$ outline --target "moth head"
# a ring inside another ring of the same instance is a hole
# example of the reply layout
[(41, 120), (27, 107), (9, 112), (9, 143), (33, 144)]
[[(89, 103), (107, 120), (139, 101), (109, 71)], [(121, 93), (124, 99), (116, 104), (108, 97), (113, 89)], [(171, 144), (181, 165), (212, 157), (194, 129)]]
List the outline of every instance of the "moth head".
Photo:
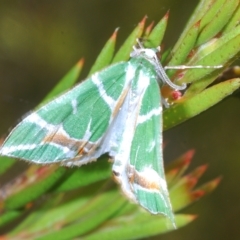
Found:
[(160, 51), (160, 47), (156, 48), (136, 48), (134, 45), (133, 50), (130, 54), (130, 56), (131, 58), (136, 57), (142, 56), (147, 59), (156, 59), (156, 53)]

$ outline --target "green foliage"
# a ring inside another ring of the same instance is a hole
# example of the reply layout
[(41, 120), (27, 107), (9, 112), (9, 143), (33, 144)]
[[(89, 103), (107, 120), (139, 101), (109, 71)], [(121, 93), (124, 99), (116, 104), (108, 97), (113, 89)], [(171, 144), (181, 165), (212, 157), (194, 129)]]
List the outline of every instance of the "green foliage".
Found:
[[(153, 216), (141, 210), (135, 205), (128, 202), (121, 194), (119, 190), (110, 178), (111, 172), (110, 165), (104, 156), (96, 162), (80, 168), (67, 169), (56, 165), (46, 166), (40, 166), (32, 165), (13, 181), (2, 187), (0, 193), (0, 209), (1, 213), (0, 226), (3, 230), (8, 224), (14, 223), (4, 235), (4, 239), (70, 239), (81, 236), (81, 239), (122, 239), (143, 238), (173, 230), (167, 225), (165, 217), (159, 216)], [(164, 111), (164, 129), (168, 129), (199, 114), (217, 103), (240, 87), (240, 79), (231, 79), (208, 87), (225, 69), (238, 56), (240, 47), (240, 29), (238, 25), (240, 10), (238, 1), (219, 1), (201, 1), (188, 23), (177, 43), (164, 57), (164, 65), (203, 65), (207, 66), (224, 65), (221, 69), (210, 68), (206, 69), (168, 70), (168, 73), (176, 84), (188, 83), (188, 87), (180, 99), (173, 99), (173, 89), (163, 89), (163, 96), (173, 105)], [(217, 186), (219, 179), (214, 180), (200, 187), (193, 189), (201, 175), (206, 169), (205, 165), (188, 174), (184, 174), (193, 155), (192, 150), (175, 161), (166, 168), (166, 175), (170, 192), (170, 197), (175, 211), (179, 211), (212, 190)], [(117, 31), (115, 31), (100, 53), (89, 74), (97, 71), (113, 63), (128, 60), (131, 50), (137, 39), (143, 36), (145, 47), (155, 47), (160, 45), (166, 29), (168, 14), (151, 30), (151, 25), (144, 31), (145, 17), (129, 36), (120, 49), (114, 54)], [(70, 88), (79, 77), (83, 62), (79, 61), (49, 94), (43, 101), (44, 102)], [(176, 213), (176, 227), (183, 227), (195, 219), (194, 215)], [(14, 161), (1, 156), (0, 163), (1, 174), (6, 173)]]

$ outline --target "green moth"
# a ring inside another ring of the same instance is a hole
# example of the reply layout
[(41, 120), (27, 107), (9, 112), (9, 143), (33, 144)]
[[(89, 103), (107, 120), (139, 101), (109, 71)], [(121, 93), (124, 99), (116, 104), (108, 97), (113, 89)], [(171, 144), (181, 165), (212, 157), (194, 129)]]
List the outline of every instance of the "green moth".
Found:
[(178, 86), (172, 83), (166, 74), (156, 55), (157, 49), (145, 49), (140, 44), (140, 48), (134, 48), (129, 61), (118, 63), (96, 73), (66, 93), (56, 98), (28, 116), (14, 128), (1, 147), (0, 154), (21, 159), (40, 164), (59, 163), (64, 166), (80, 166), (96, 160), (104, 153), (108, 153), (113, 163), (112, 169), (114, 178), (121, 186), (122, 192), (132, 201), (139, 204), (153, 214), (162, 214), (168, 217), (175, 226), (174, 217), (171, 205), (164, 173), (162, 150), (162, 101), (159, 89), (164, 83), (179, 91), (186, 86)]

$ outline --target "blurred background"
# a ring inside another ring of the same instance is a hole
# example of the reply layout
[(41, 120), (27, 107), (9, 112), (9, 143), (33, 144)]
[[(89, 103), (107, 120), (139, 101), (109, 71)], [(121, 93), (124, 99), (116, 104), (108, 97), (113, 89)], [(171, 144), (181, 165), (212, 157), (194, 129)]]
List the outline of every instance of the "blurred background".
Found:
[[(81, 57), (85, 57), (85, 66), (81, 79), (85, 78), (91, 66), (104, 44), (113, 32), (115, 28), (120, 27), (117, 46), (119, 46), (142, 18), (147, 14), (149, 23), (153, 21), (158, 22), (169, 9), (170, 15), (167, 31), (163, 43), (166, 48), (173, 46), (187, 21), (198, 2), (197, 0), (140, 0), (136, 1), (118, 0), (101, 0), (75, 1), (71, 0), (65, 1), (9, 0), (11, 1), (0, 1), (0, 135), (4, 136), (28, 111), (32, 110), (60, 79)], [(190, 207), (184, 212), (200, 215), (195, 221), (186, 227), (171, 233), (163, 235), (159, 239), (177, 239), (181, 240), (204, 239), (240, 239), (240, 193), (239, 189), (240, 177), (240, 100), (238, 95), (234, 94), (216, 106), (187, 122), (164, 133), (164, 140), (167, 144), (164, 154), (166, 162), (177, 157), (190, 149), (195, 149), (196, 153), (191, 168), (208, 163), (210, 167), (201, 180), (205, 182), (221, 175), (223, 180), (215, 191)]]

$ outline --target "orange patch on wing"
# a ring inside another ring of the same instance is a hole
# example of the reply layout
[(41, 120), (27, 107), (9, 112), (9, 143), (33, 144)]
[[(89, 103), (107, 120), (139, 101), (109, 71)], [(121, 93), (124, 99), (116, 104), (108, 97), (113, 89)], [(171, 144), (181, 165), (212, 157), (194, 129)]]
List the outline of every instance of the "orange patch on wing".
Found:
[(130, 174), (129, 177), (129, 181), (132, 183), (134, 183), (146, 189), (155, 191), (159, 191), (160, 189), (160, 185), (158, 179), (154, 179), (143, 174), (144, 173), (139, 172), (134, 168), (130, 166), (129, 165), (129, 170)]
[(79, 161), (79, 157), (80, 158), (82, 157), (80, 156), (89, 155), (94, 151), (95, 151), (98, 146), (98, 144), (87, 142), (88, 141), (78, 140), (72, 139), (60, 133), (56, 133), (56, 132), (46, 136), (43, 141), (45, 143), (53, 143), (64, 147), (68, 147), (71, 150), (76, 152), (76, 157), (71, 160), (74, 161)]
[(129, 91), (130, 86), (129, 88), (128, 86), (127, 90), (126, 88), (121, 95), (121, 97), (120, 97), (118, 102), (117, 103), (115, 108), (112, 114), (113, 119), (117, 114), (119, 111), (119, 110), (121, 107), (124, 101), (126, 96)]
[(44, 139), (43, 142), (48, 143), (53, 143), (63, 146), (67, 146), (72, 147), (73, 145), (73, 147), (82, 142), (83, 141), (77, 141), (67, 137), (67, 136), (64, 135), (60, 133), (54, 132), (52, 134), (48, 134)]
[(91, 142), (82, 141), (82, 145), (81, 143), (79, 150), (78, 148), (78, 155), (86, 155), (91, 153), (96, 149), (97, 145), (98, 144), (89, 143)]
[(93, 144), (86, 142), (88, 141), (78, 140), (72, 139), (60, 133), (55, 133), (49, 134), (44, 138), (43, 142), (46, 143), (53, 143), (61, 146), (65, 146), (72, 150), (74, 150), (80, 154), (86, 154), (91, 149)]

